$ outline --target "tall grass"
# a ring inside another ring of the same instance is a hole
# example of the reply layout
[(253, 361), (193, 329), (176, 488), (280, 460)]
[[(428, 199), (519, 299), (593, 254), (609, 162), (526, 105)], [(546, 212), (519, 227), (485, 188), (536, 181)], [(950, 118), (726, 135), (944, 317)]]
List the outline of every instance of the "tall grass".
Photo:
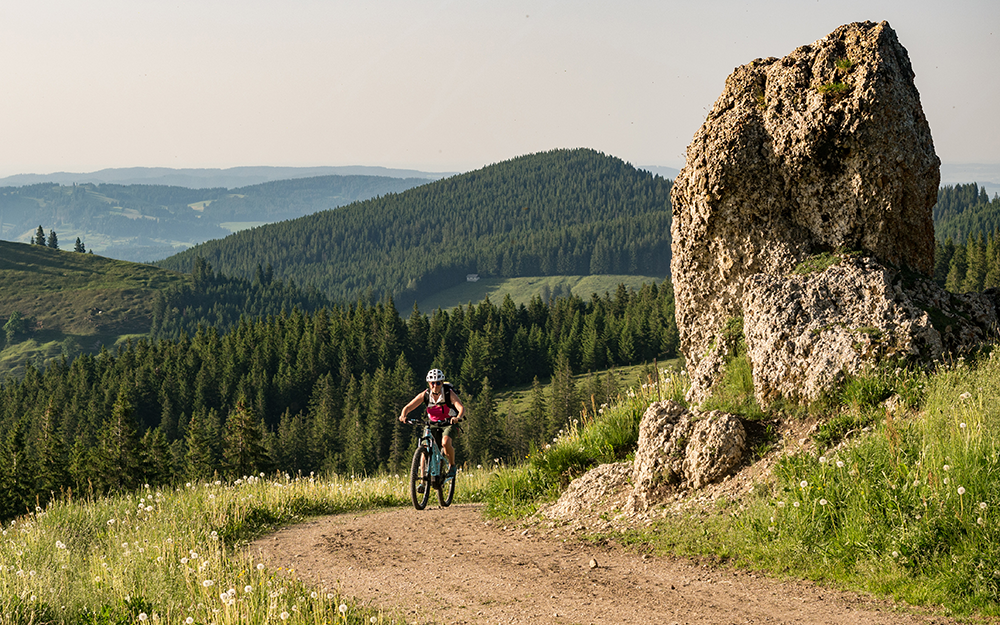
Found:
[[(862, 436), (818, 454), (800, 453), (781, 460), (774, 471), (774, 486), (748, 502), (746, 508), (691, 523), (689, 518), (667, 519), (659, 529), (673, 532), (668, 541), (652, 540), (675, 554), (711, 553), (746, 565), (838, 583), (920, 604), (942, 605), (958, 613), (998, 614), (1000, 594), (1000, 359), (995, 352), (972, 367), (962, 362), (929, 375), (896, 371), (895, 390), (911, 394), (924, 384), (920, 413), (872, 407), (871, 397), (860, 404), (873, 417)], [(862, 395), (876, 388), (875, 397), (881, 397), (880, 381), (868, 381)]]
[(504, 467), (491, 478), (485, 493), (487, 514), (499, 517), (514, 517), (527, 515), (535, 511), (540, 503), (555, 499), (570, 480), (599, 464), (624, 460), (634, 452), (638, 438), (639, 422), (650, 402), (669, 399), (682, 403), (689, 384), (685, 373), (669, 369), (663, 369), (653, 374), (647, 382), (627, 391), (615, 401), (598, 409), (596, 414), (585, 410), (552, 440), (541, 449), (534, 449), (523, 463), (510, 467)]
[[(177, 489), (144, 489), (137, 493), (81, 502), (58, 501), (3, 528), (0, 538), (0, 624), (53, 622), (58, 623), (272, 623), (386, 623), (387, 616), (348, 604), (332, 590), (306, 586), (295, 579), (294, 571), (272, 570), (243, 549), (245, 541), (275, 528), (314, 515), (409, 504), (406, 476), (381, 476), (374, 478), (263, 478), (258, 476), (227, 483), (190, 484)], [(457, 485), (456, 501), (479, 498), (489, 477), (486, 471), (461, 472)]]

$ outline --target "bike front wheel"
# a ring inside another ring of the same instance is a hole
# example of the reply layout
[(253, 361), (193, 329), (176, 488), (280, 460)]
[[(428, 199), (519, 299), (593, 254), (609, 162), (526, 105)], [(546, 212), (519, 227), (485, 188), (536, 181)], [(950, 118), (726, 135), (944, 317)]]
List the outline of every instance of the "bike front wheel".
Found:
[[(427, 505), (429, 498), (430, 485), (428, 477), (430, 460), (428, 450), (423, 447), (418, 447), (414, 454), (411, 467), (410, 482), (410, 492), (412, 502), (416, 510), (423, 510)], [(422, 493), (417, 491), (422, 489)]]

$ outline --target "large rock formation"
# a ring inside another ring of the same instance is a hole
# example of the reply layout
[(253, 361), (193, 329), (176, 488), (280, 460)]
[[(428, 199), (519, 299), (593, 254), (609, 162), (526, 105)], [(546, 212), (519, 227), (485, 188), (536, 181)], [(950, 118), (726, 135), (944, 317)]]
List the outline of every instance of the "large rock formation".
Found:
[[(732, 321), (760, 311), (746, 308), (761, 305), (765, 290), (775, 288), (765, 277), (783, 280), (807, 257), (836, 250), (860, 250), (883, 266), (932, 273), (934, 244), (932, 214), (939, 182), (939, 163), (915, 85), (908, 55), (887, 23), (864, 22), (842, 26), (826, 37), (781, 58), (759, 59), (736, 69), (727, 79), (725, 89), (688, 149), (686, 164), (673, 184), (672, 271), (681, 344), (693, 382), (689, 401), (702, 402), (719, 375), (732, 339), (723, 332)], [(928, 324), (897, 311), (888, 314), (899, 321), (906, 317), (919, 334)], [(744, 293), (752, 283), (756, 293), (747, 300)]]

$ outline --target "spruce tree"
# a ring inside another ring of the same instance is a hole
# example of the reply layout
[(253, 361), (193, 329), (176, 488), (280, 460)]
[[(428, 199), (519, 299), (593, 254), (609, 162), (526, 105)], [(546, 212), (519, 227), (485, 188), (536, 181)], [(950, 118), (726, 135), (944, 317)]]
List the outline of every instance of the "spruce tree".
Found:
[(50, 400), (49, 405), (41, 416), (39, 427), (37, 446), (37, 454), (38, 474), (36, 483), (38, 492), (45, 499), (58, 493), (70, 485), (70, 481), (68, 468), (69, 458), (68, 452), (59, 431), (58, 422), (60, 417), (58, 408), (55, 402)]
[(184, 474), (189, 481), (195, 481), (201, 479), (207, 479), (213, 476), (218, 467), (219, 456), (218, 449), (218, 439), (219, 435), (218, 418), (216, 411), (212, 408), (207, 410), (203, 409), (195, 409), (187, 425), (185, 439), (185, 445)]
[(506, 453), (502, 440), (502, 435), (496, 408), (496, 400), (488, 377), (482, 379), (479, 385), (481, 389), (480, 393), (473, 402), (468, 412), (468, 426), (463, 428), (463, 434), (461, 440), (466, 454), (470, 462), (493, 466), (495, 459), (505, 457)]
[(59, 249), (58, 243), (58, 239), (55, 230), (50, 230), (46, 243), (47, 247), (54, 249)]
[(104, 421), (101, 431), (97, 454), (97, 475), (103, 489), (107, 491), (130, 490), (138, 485), (141, 472), (139, 437), (133, 415), (135, 407), (135, 390), (131, 381), (124, 381), (121, 385), (110, 414)]
[(80, 253), (84, 253), (86, 251), (85, 247), (83, 243), (79, 237), (77, 237), (74, 247), (74, 252)]
[(340, 419), (342, 398), (330, 372), (318, 379), (309, 402), (309, 410), (311, 425), (309, 440), (309, 453), (312, 464), (322, 471), (334, 471), (336, 459), (343, 449), (338, 434), (338, 428)]
[(33, 244), (41, 246), (46, 246), (46, 239), (44, 231), (41, 225), (39, 225), (34, 237), (32, 240)]
[(170, 446), (162, 428), (158, 426), (146, 431), (141, 440), (141, 464), (145, 483), (155, 486), (168, 484), (172, 481), (174, 461)]
[(259, 420), (253, 413), (245, 399), (241, 397), (227, 419), (223, 428), (223, 437), (222, 464), (225, 474), (234, 478), (255, 475), (260, 472), (268, 472), (271, 468), (268, 456), (262, 442), (262, 437), (259, 427)]
[(581, 404), (567, 356), (562, 355), (553, 374), (548, 403), (547, 435), (549, 439), (556, 437), (559, 431), (565, 428), (570, 421), (578, 416)]

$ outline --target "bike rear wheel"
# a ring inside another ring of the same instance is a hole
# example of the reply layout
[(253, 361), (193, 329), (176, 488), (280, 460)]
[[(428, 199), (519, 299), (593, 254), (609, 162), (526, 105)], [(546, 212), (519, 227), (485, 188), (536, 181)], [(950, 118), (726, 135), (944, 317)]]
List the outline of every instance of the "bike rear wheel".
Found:
[[(429, 473), (430, 458), (427, 449), (423, 447), (418, 447), (414, 454), (411, 467), (410, 482), (410, 492), (412, 502), (416, 510), (423, 510), (426, 506), (429, 499), (430, 486), (428, 477)], [(418, 485), (423, 485), (422, 493), (418, 492)]]
[(448, 507), (452, 502), (455, 489), (455, 483), (456, 477), (447, 478), (445, 483), (441, 487), (437, 489), (439, 502), (442, 507)]

